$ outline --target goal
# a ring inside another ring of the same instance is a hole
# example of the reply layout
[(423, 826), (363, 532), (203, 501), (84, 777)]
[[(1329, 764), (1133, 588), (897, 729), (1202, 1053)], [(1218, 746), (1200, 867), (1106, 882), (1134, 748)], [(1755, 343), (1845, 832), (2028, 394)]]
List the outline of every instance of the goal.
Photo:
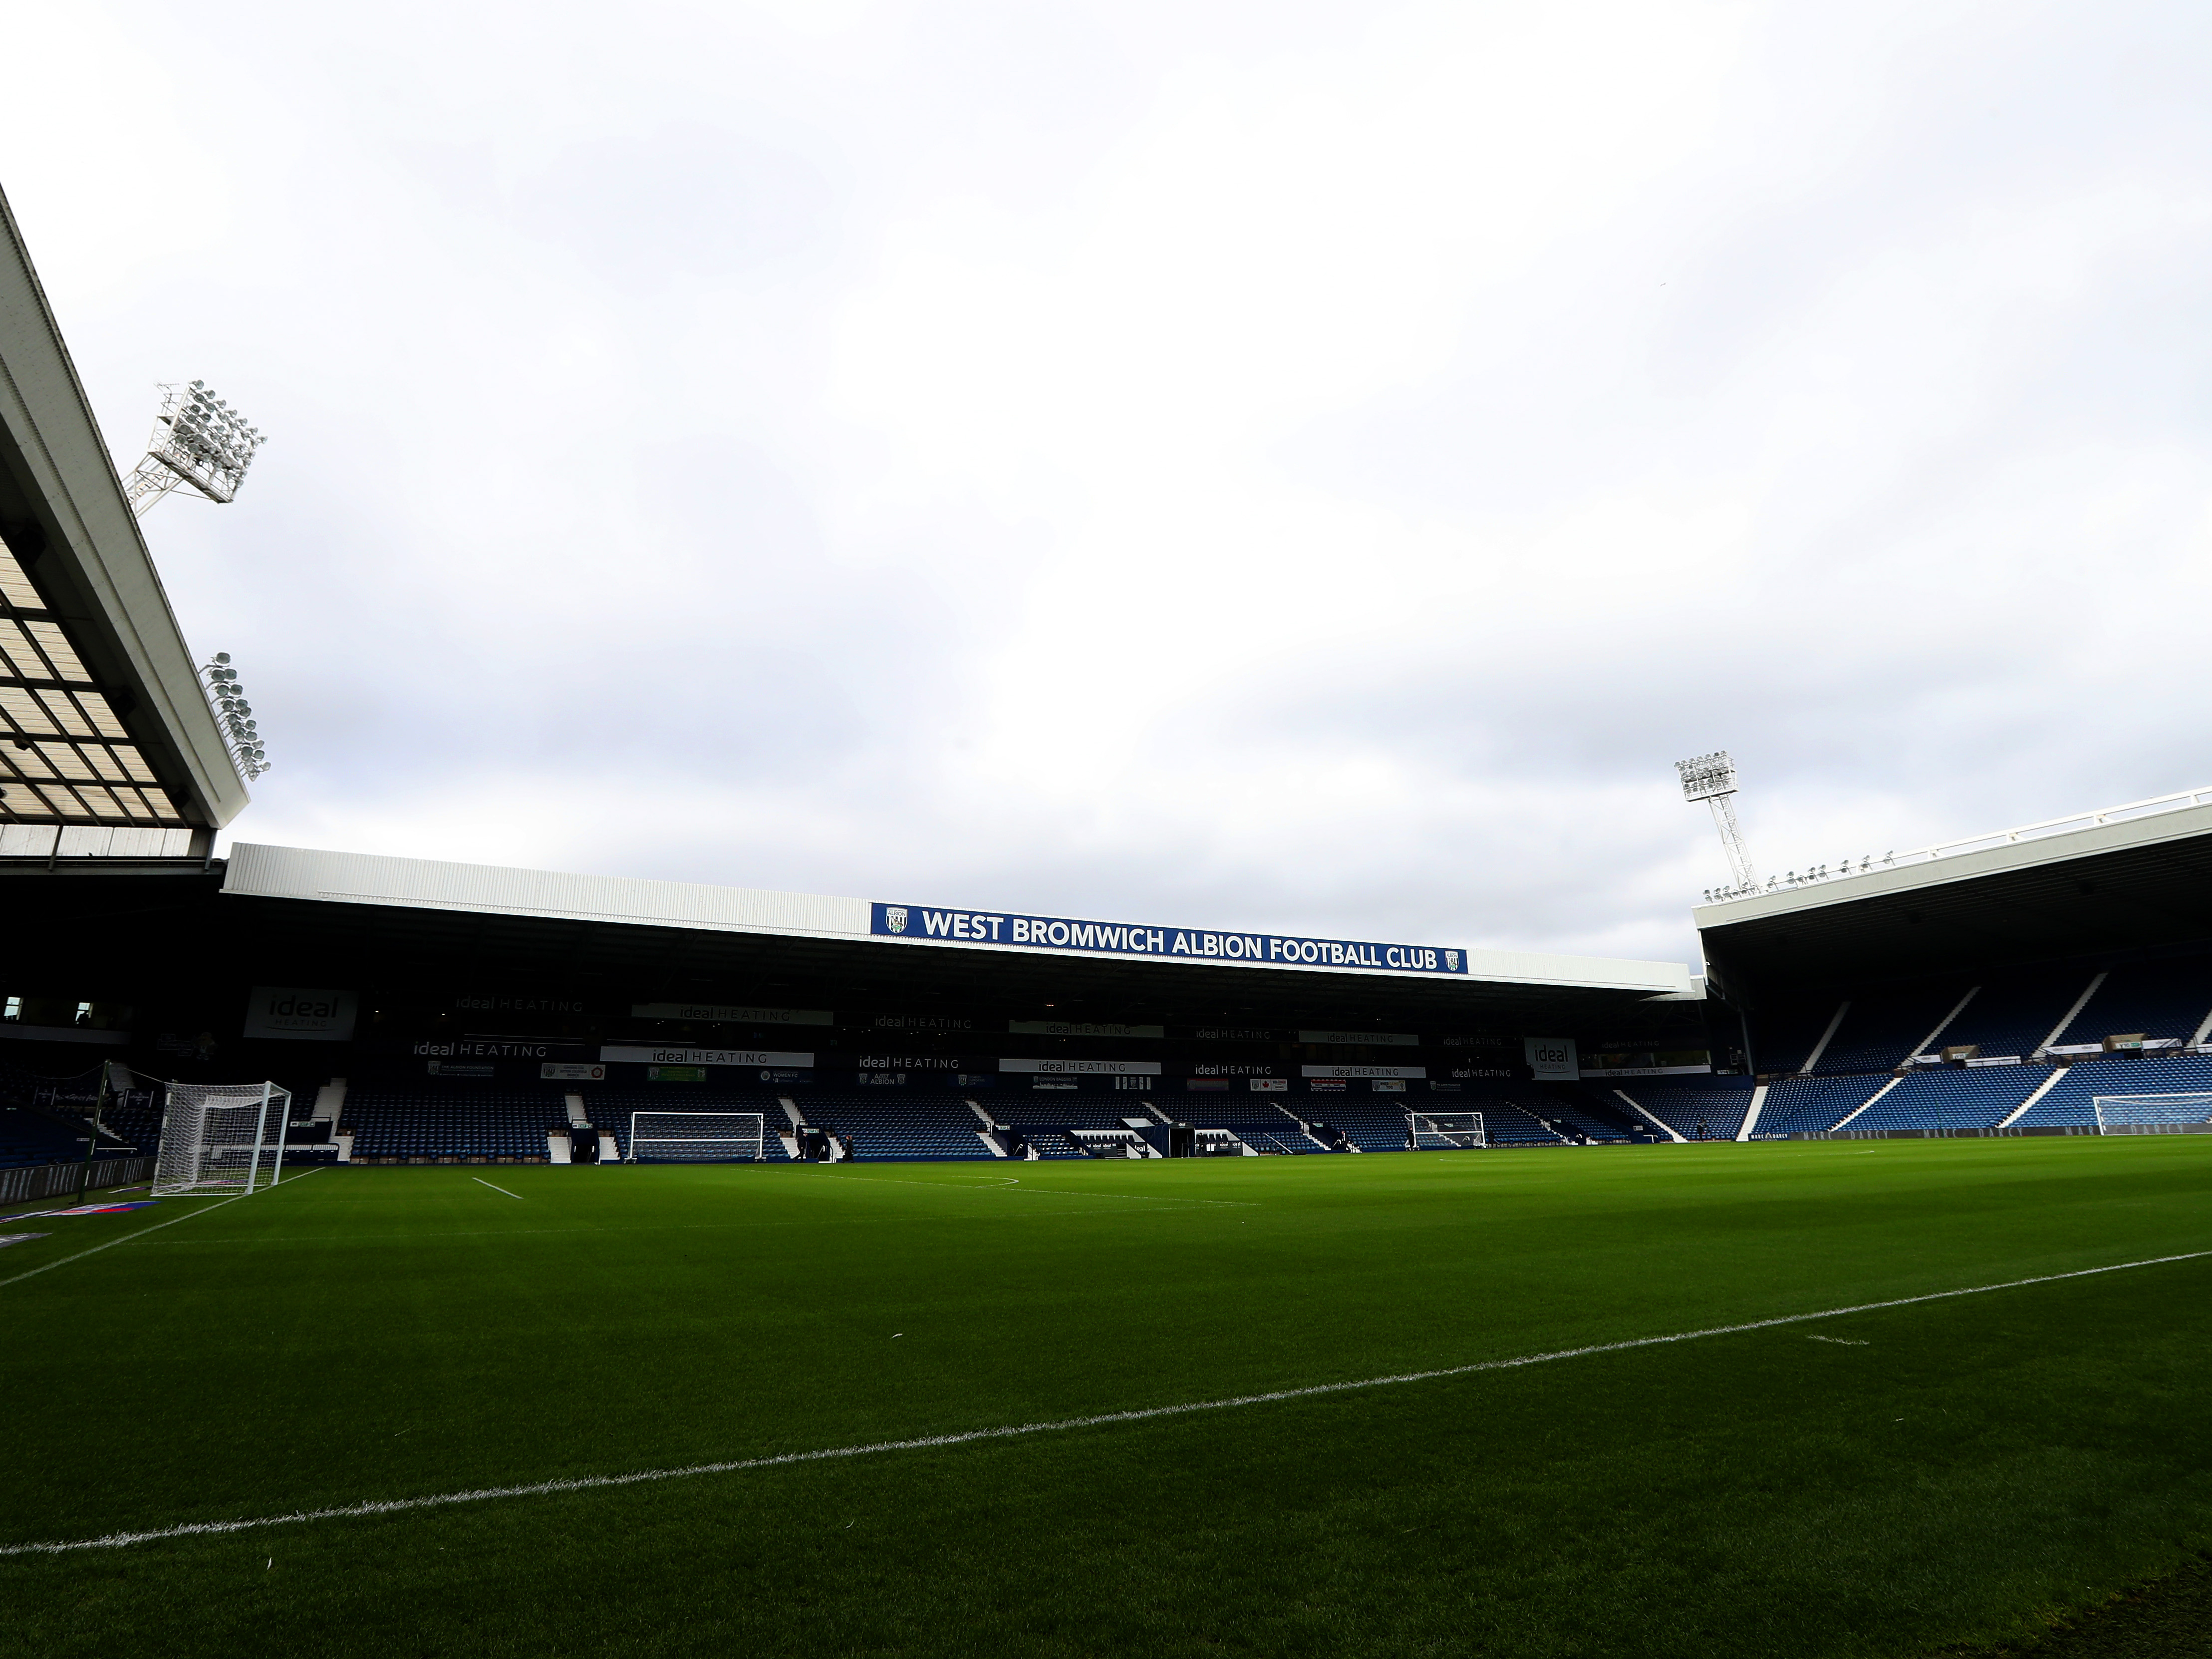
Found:
[(1484, 1115), (1477, 1111), (1456, 1113), (1408, 1113), (1409, 1135), (1415, 1149), (1475, 1149), (1487, 1146)]
[(2212, 1132), (2212, 1093), (2199, 1092), (2094, 1097), (2093, 1103), (2100, 1134)]
[(689, 1112), (641, 1111), (632, 1113), (628, 1162), (708, 1162), (759, 1161), (764, 1157), (764, 1115), (756, 1112)]
[(292, 1100), (289, 1091), (270, 1083), (209, 1085), (170, 1084), (167, 1088), (152, 1191), (156, 1197), (222, 1194), (247, 1194), (273, 1184), (280, 1177), (283, 1139)]

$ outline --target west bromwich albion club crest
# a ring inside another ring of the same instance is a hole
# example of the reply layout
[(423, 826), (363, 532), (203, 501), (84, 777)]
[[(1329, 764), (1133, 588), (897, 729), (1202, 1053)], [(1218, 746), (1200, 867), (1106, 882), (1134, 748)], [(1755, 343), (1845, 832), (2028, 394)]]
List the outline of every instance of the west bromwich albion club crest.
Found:
[(886, 907), (885, 911), (886, 924), (890, 933), (896, 934), (902, 934), (907, 925), (908, 911), (904, 907)]
[(1457, 972), (1459, 953), (1455, 951), (1448, 950), (1444, 952), (1448, 970)]

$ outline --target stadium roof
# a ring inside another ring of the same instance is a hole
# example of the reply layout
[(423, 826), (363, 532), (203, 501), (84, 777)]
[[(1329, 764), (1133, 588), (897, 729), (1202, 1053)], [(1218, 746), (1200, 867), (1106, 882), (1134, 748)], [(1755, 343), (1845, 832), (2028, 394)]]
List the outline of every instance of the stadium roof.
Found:
[[(301, 962), (366, 953), (428, 962), (443, 955), (493, 956), (531, 970), (726, 984), (802, 983), (873, 994), (922, 994), (957, 986), (961, 995), (1026, 1003), (1048, 981), (1066, 1003), (1206, 1008), (1208, 1018), (1253, 1003), (1419, 1015), (1449, 1022), (1592, 1013), (1694, 994), (1689, 969), (1679, 963), (1237, 934), (1262, 945), (1248, 960), (1224, 948), (1224, 932), (1086, 923), (1059, 924), (1117, 937), (1096, 945), (1012, 943), (1013, 923), (1018, 913), (941, 909), (852, 899), (246, 844), (232, 848), (221, 888), (227, 902), (246, 898), (284, 911), (257, 925)], [(966, 939), (951, 937), (955, 915), (975, 924)], [(1323, 946), (1292, 961), (1294, 946)]]
[(2212, 789), (2168, 796), (1927, 848), (1852, 873), (1828, 876), (1700, 907), (1694, 913), (1717, 990), (1755, 1004), (1770, 990), (1844, 984), (1855, 978), (1932, 974), (2094, 952), (2150, 950), (2212, 939)]
[[(154, 831), (222, 827), (244, 808), (248, 798), (198, 682), (198, 674), (4, 196), (0, 198), (0, 824), (106, 825)], [(132, 850), (184, 850), (164, 842)]]

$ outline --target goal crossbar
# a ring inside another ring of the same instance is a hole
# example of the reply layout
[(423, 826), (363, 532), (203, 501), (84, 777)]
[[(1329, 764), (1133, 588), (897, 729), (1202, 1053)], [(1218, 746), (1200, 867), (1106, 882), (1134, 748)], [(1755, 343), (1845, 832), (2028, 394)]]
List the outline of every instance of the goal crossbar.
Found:
[(641, 1110), (631, 1113), (627, 1162), (711, 1162), (760, 1161), (765, 1157), (766, 1115), (759, 1112), (672, 1111)]
[(1487, 1146), (1486, 1128), (1483, 1114), (1477, 1112), (1408, 1112), (1407, 1115), (1409, 1139), (1414, 1149), (1480, 1149)]
[(2212, 1133), (2212, 1092), (2200, 1091), (2094, 1097), (2093, 1109), (2100, 1134)]

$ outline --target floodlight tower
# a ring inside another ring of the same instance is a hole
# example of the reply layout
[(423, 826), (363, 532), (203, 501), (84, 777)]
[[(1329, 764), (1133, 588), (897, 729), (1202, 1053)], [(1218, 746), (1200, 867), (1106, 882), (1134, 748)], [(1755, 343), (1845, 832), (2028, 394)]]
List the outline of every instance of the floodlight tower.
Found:
[(242, 775), (250, 783), (270, 768), (257, 725), (228, 653), (218, 653), (200, 670), (209, 699), (223, 730), (226, 746)]
[(1733, 807), (1732, 799), (1737, 789), (1736, 771), (1731, 757), (1726, 751), (1718, 751), (1676, 763), (1686, 801), (1705, 800), (1709, 805), (1739, 890), (1754, 887), (1757, 878)]
[(149, 452), (125, 482), (127, 498), (136, 516), (142, 517), (168, 492), (187, 485), (213, 502), (232, 501), (264, 436), (198, 380), (185, 386), (162, 384), (163, 402)]

